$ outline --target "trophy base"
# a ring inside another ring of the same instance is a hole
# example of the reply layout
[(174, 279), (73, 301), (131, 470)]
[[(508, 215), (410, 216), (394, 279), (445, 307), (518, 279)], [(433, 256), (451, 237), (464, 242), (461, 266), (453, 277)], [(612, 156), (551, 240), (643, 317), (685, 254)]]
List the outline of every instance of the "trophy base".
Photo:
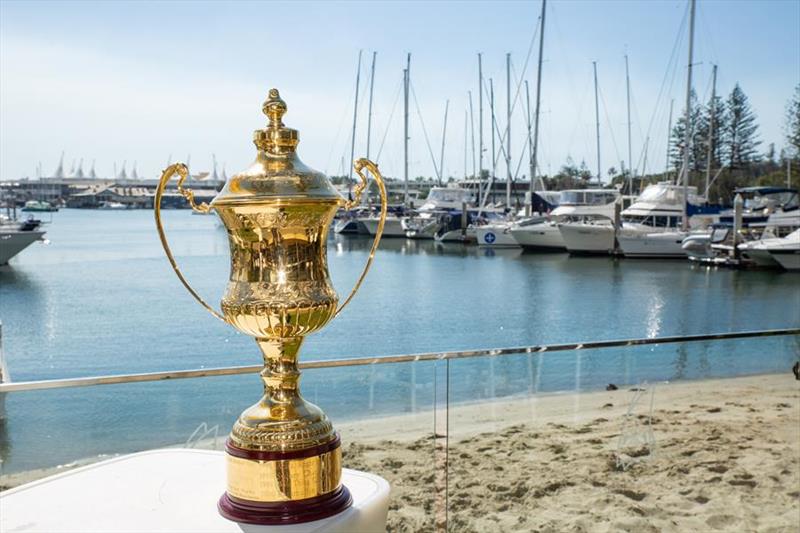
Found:
[(219, 499), (218, 508), (221, 515), (233, 521), (263, 525), (295, 524), (323, 519), (342, 512), (351, 505), (352, 499), (348, 489), (341, 484), (341, 450), (339, 435), (335, 433), (333, 438), (325, 443), (305, 449), (290, 451), (261, 451), (239, 448), (229, 440), (226, 444), (227, 466), (227, 492)]
[(352, 498), (347, 488), (343, 484), (334, 491), (317, 497), (300, 500), (277, 502), (258, 502), (243, 500), (231, 496), (226, 493), (222, 495), (218, 503), (218, 510), (222, 516), (232, 521), (260, 525), (283, 525), (304, 523), (323, 519), (339, 513), (350, 507), (352, 503)]

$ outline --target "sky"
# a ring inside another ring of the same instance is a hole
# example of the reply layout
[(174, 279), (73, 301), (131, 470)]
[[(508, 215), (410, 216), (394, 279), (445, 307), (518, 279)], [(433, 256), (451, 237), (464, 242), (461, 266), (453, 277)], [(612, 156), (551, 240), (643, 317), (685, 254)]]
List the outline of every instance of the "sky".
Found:
[[(478, 88), (477, 54), (482, 52), (484, 77), (484, 168), (492, 167), (488, 78), (493, 79), (498, 143), (507, 128), (506, 53), (511, 53), (511, 173), (528, 175), (526, 81), (534, 107), (540, 2), (187, 2), (23, 2), (0, 0), (0, 180), (34, 176), (38, 165), (51, 176), (63, 151), (66, 170), (82, 159), (85, 172), (94, 161), (98, 175), (109, 176), (126, 161), (128, 174), (135, 161), (139, 175), (155, 178), (168, 162), (190, 159), (193, 172), (210, 170), (213, 156), (230, 174), (247, 167), (255, 155), (251, 133), (267, 123), (260, 109), (270, 87), (278, 87), (289, 108), (283, 122), (300, 131), (299, 155), (308, 166), (338, 176), (349, 160), (358, 55), (362, 51), (355, 158), (366, 155), (370, 67), (373, 51), (377, 51), (370, 150), (386, 177), (403, 177), (403, 100), (400, 92), (407, 53), (411, 53), (410, 142), (409, 175), (433, 176), (441, 155), (445, 107), (449, 102), (443, 162), (444, 176), (461, 177), (479, 167)], [(592, 65), (597, 62), (602, 176), (628, 159), (625, 66), (626, 53), (630, 68), (632, 162), (639, 172), (664, 169), (670, 102), (674, 99), (673, 122), (684, 107), (688, 58), (687, 0), (609, 1), (550, 0), (546, 15), (540, 122), (540, 169), (543, 174), (555, 173), (569, 157), (596, 172), (595, 115)], [(702, 101), (710, 97), (712, 64), (718, 64), (718, 94), (727, 95), (738, 82), (748, 96), (758, 119), (763, 151), (770, 142), (784, 147), (784, 108), (800, 78), (800, 0), (755, 1), (698, 0), (693, 85)], [(502, 153), (495, 172), (503, 179), (508, 171)], [(472, 92), (471, 128), (468, 91)]]

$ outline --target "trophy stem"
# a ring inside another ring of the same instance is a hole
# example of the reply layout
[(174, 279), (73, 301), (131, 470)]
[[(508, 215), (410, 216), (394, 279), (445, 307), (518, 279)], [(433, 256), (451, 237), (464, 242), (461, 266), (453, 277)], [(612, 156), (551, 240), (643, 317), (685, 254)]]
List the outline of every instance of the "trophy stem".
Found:
[(265, 395), (273, 404), (290, 404), (296, 401), (299, 395), (298, 389), (300, 377), (300, 372), (297, 366), (297, 357), (304, 337), (292, 337), (288, 338), (263, 338), (255, 339), (263, 355), (265, 367), (260, 374), (264, 383)]
[(226, 446), (228, 472), (227, 492), (219, 499), (218, 509), (222, 515), (234, 521), (258, 524), (280, 524), (299, 523), (316, 520), (338, 513), (349, 507), (352, 501), (349, 491), (341, 483), (341, 449), (339, 436), (334, 432), (330, 422), (318, 407), (304, 401), (298, 390), (300, 372), (297, 366), (297, 359), (303, 336), (284, 338), (256, 338), (264, 357), (264, 368), (261, 373), (265, 394), (261, 401), (243, 413), (235, 425)]

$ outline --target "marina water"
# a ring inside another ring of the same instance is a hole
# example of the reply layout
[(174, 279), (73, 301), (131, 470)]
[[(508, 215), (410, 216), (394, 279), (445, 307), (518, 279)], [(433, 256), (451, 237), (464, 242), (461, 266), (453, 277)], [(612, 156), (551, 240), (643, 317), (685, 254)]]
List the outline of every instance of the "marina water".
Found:
[[(366, 282), (348, 309), (321, 332), (306, 339), (300, 361), (570, 342), (795, 327), (800, 323), (800, 280), (796, 274), (771, 271), (708, 270), (686, 262), (574, 257), (563, 254), (529, 254), (516, 250), (488, 250), (456, 244), (384, 239)], [(0, 319), (3, 323), (3, 349), (13, 381), (258, 364), (261, 359), (253, 340), (216, 321), (191, 299), (171, 270), (158, 241), (151, 211), (101, 211), (61, 210), (47, 227), (48, 245), (33, 245), (0, 271)], [(184, 442), (202, 422), (226, 435), (239, 411), (258, 399), (260, 384), (257, 374), (7, 394), (0, 424), (0, 452), (3, 473), (53, 466), (96, 455), (128, 452)], [(709, 342), (460, 360), (450, 364), (450, 402), (481, 401), (522, 393), (598, 390), (609, 383), (628, 384), (642, 380), (696, 379), (788, 370), (800, 351), (796, 338)], [(434, 362), (311, 370), (304, 372), (302, 391), (336, 422), (430, 409), (434, 397)], [(227, 237), (214, 216), (194, 216), (188, 211), (167, 211), (164, 215), (170, 242), (183, 272), (207, 302), (219, 302), (229, 269)], [(367, 236), (330, 236), (328, 257), (332, 276), (341, 298), (346, 296), (367, 258), (370, 242)]]

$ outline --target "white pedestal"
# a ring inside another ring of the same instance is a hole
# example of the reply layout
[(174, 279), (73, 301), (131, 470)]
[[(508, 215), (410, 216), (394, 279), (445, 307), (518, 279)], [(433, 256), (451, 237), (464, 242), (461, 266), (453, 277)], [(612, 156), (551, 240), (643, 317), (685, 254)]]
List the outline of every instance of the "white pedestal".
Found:
[(389, 499), (389, 485), (384, 479), (371, 474), (344, 469), (343, 482), (351, 492), (354, 505), (342, 513), (325, 519), (296, 525), (260, 526), (230, 522), (217, 513), (217, 501), (225, 489), (225, 464), (223, 452), (188, 449), (166, 449), (133, 454), (94, 464), (37, 481), (0, 493), (0, 531), (7, 532), (146, 532), (242, 532), (255, 533), (338, 532), (345, 533), (385, 531)]

